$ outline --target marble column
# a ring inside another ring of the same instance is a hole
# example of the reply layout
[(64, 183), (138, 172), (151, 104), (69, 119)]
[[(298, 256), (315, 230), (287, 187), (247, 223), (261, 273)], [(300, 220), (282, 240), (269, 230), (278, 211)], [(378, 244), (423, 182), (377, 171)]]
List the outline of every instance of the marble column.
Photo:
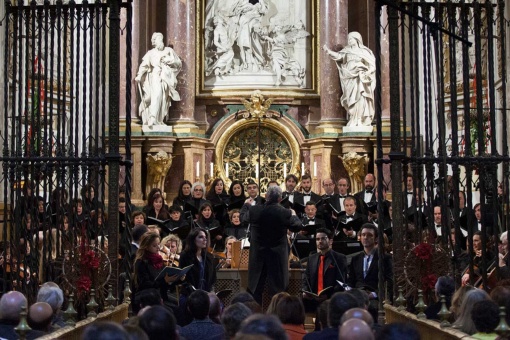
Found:
[(177, 90), (181, 97), (181, 102), (173, 102), (170, 111), (170, 120), (174, 126), (174, 131), (179, 132), (187, 132), (188, 129), (195, 127), (194, 109), (195, 105), (195, 83), (196, 61), (196, 0), (167, 0), (167, 18), (166, 33), (167, 41), (171, 43), (175, 51), (182, 60), (182, 69), (178, 77), (178, 81)]
[(319, 54), (320, 64), (320, 92), (321, 96), (320, 100), (321, 110), (321, 126), (331, 125), (332, 122), (337, 124), (342, 121), (346, 122), (346, 112), (341, 106), (340, 102), (341, 90), (338, 70), (335, 62), (322, 50), (322, 46), (325, 44), (332, 50), (337, 51), (347, 45), (348, 23), (348, 0), (331, 1), (329, 0), (320, 0), (320, 15), (321, 19), (320, 26), (321, 49)]

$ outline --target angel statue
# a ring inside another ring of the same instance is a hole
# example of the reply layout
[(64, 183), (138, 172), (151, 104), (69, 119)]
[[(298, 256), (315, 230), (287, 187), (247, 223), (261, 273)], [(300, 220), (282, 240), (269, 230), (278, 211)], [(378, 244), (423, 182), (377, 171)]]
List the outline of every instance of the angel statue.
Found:
[(273, 70), (276, 74), (276, 80), (275, 85), (280, 86), (283, 80), (289, 75), (293, 75), (295, 78), (300, 88), (304, 88), (305, 69), (301, 67), (298, 61), (289, 57), (286, 48), (288, 44), (293, 44), (299, 39), (309, 36), (310, 34), (304, 30), (304, 26), (301, 22), (297, 25), (289, 25), (287, 26), (275, 25), (268, 35), (263, 35), (262, 38), (270, 43), (268, 55), (271, 60)]
[(165, 178), (172, 164), (172, 156), (164, 151), (160, 151), (155, 155), (148, 154), (146, 159), (147, 163), (147, 170), (146, 187), (148, 192), (154, 188), (164, 188), (164, 184)]
[(262, 94), (258, 89), (252, 93), (251, 98), (251, 102), (247, 100), (244, 100), (243, 103), (246, 109), (246, 110), (243, 114), (244, 118), (254, 117), (255, 118), (262, 118), (265, 114), (266, 118), (271, 118), (272, 114), (269, 110), (272, 103), (273, 99), (269, 98), (270, 99), (265, 100)]
[(324, 51), (337, 63), (342, 91), (341, 102), (342, 106), (346, 109), (349, 116), (347, 126), (370, 126), (372, 122), (375, 112), (374, 103), (374, 92), (376, 84), (375, 75), (375, 58), (371, 50), (364, 46), (360, 33), (356, 32), (352, 32), (348, 34), (348, 45), (339, 52), (335, 52), (331, 50), (325, 45), (323, 47)]

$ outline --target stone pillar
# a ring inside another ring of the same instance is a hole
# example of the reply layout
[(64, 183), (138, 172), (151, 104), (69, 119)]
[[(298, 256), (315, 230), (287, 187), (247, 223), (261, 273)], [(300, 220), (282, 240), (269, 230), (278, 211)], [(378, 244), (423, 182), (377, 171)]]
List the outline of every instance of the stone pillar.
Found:
[(331, 160), (333, 148), (337, 142), (333, 139), (325, 139), (322, 138), (310, 141), (309, 164), (310, 175), (312, 178), (312, 190), (317, 193), (323, 194), (322, 189), (322, 180), (331, 177), (332, 170), (331, 165)]
[(337, 66), (335, 62), (322, 50), (322, 46), (325, 44), (332, 50), (337, 51), (347, 45), (348, 23), (348, 0), (331, 1), (329, 0), (320, 0), (320, 13), (321, 21), (320, 26), (321, 48), (319, 52), (320, 68), (320, 92), (321, 96), (320, 100), (321, 114), (319, 129), (325, 132), (340, 132), (340, 124), (345, 124), (346, 120), (346, 111), (342, 108), (340, 103), (341, 89)]
[(172, 102), (172, 106), (170, 109), (170, 120), (174, 126), (174, 132), (191, 132), (192, 129), (196, 129), (194, 114), (195, 100), (195, 83), (196, 61), (196, 36), (195, 32), (196, 24), (196, 0), (167, 0), (167, 13), (166, 40), (172, 44), (175, 51), (182, 60), (182, 69), (178, 77), (178, 84), (176, 89), (179, 93), (181, 98), (181, 102)]

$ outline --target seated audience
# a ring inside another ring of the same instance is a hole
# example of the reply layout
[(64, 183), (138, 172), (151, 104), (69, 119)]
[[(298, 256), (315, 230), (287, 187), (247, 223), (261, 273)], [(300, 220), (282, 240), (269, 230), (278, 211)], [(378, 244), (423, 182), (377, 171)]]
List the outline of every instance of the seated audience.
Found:
[(289, 340), (301, 340), (306, 333), (307, 333), (304, 327), (305, 317), (305, 312), (304, 307), (302, 301), (298, 297), (294, 296), (283, 296), (276, 306), (276, 314), (282, 323), (285, 330), (288, 336)]
[(450, 310), (452, 312), (452, 316), (453, 320), (457, 319), (460, 313), (460, 308), (465, 297), (466, 293), (476, 288), (473, 287), (468, 285), (469, 286), (463, 286), (457, 289), (453, 295)]
[(276, 307), (281, 300), (285, 297), (289, 297), (290, 295), (289, 293), (285, 292), (281, 292), (272, 296), (271, 300), (266, 311), (266, 314), (269, 314), (276, 315)]
[(226, 336), (222, 326), (214, 323), (214, 322), (208, 318), (210, 303), (208, 293), (202, 290), (196, 290), (187, 298), (187, 307), (194, 320), (188, 325), (181, 328), (180, 335), (187, 339), (215, 339), (222, 340)]
[(208, 294), (210, 303), (209, 312), (209, 317), (213, 322), (217, 324), (221, 324), (220, 318), (221, 318), (222, 309), (222, 305), (218, 297), (215, 293), (211, 292), (209, 293)]
[(261, 339), (260, 335), (272, 340), (288, 340), (287, 335), (280, 321), (277, 317), (273, 315), (268, 315), (256, 314), (250, 316), (242, 323), (241, 328), (237, 334), (236, 339), (245, 339), (252, 335), (258, 335), (257, 339)]
[(63, 292), (57, 284), (53, 282), (46, 282), (40, 286), (37, 296), (37, 302), (45, 302), (49, 304), (53, 310), (52, 321), (51, 325), (53, 330), (63, 327), (66, 325), (64, 321), (61, 309), (64, 299)]
[(484, 291), (479, 289), (475, 289), (466, 293), (466, 294), (459, 311), (459, 315), (454, 322), (453, 327), (461, 330), (461, 331), (470, 335), (475, 334), (476, 330), (471, 318), (472, 312), (473, 307), (476, 302), (490, 299), (488, 294)]
[(475, 303), (472, 308), (471, 315), (472, 321), (475, 327), (477, 332), (471, 336), (474, 338), (483, 340), (486, 339), (495, 339), (499, 336), (493, 332), (499, 323), (499, 309), (498, 305), (494, 302), (490, 300), (483, 300)]
[[(19, 324), (22, 307), (27, 307), (27, 300), (22, 293), (15, 291), (11, 291), (4, 294), (0, 299), (0, 338), (9, 339), (17, 339), (19, 338), (14, 328)], [(42, 331), (32, 330), (27, 333), (27, 339), (33, 339), (45, 335)]]
[(339, 335), (338, 340), (375, 340), (374, 335), (369, 325), (363, 320), (354, 318), (348, 320), (343, 323), (339, 330)]
[(352, 319), (359, 319), (364, 321), (371, 328), (373, 328), (374, 324), (374, 319), (370, 313), (365, 309), (359, 308), (352, 308), (347, 311), (344, 314), (341, 319), (341, 324), (343, 325), (345, 321)]
[(51, 326), (53, 311), (51, 307), (48, 303), (44, 302), (37, 302), (30, 306), (28, 311), (28, 315), (27, 320), (29, 326), (34, 330), (40, 331), (44, 333), (49, 333), (51, 330)]
[(139, 317), (139, 327), (143, 329), (149, 338), (151, 340), (161, 340), (159, 339), (175, 340), (179, 339), (175, 318), (173, 314), (162, 306), (154, 306), (146, 309)]
[(403, 339), (410, 340), (420, 340), (421, 338), (420, 334), (417, 329), (413, 324), (409, 323), (400, 323), (396, 322), (398, 323), (393, 323), (383, 326), (377, 337), (378, 340), (399, 340)]
[(225, 331), (226, 339), (234, 339), (236, 334), (239, 330), (243, 321), (252, 314), (251, 310), (243, 304), (239, 302), (232, 304), (223, 311), (221, 318), (221, 323)]
[(490, 296), (493, 301), (501, 307), (501, 306), (505, 307), (506, 313), (506, 320), (509, 325), (510, 323), (510, 287), (508, 286), (497, 286), (491, 291)]
[(115, 340), (130, 340), (129, 334), (127, 332), (121, 325), (114, 322), (106, 321), (99, 321), (92, 323), (86, 327), (81, 337), (81, 340), (96, 340), (100, 339)]
[(450, 309), (452, 296), (455, 290), (455, 283), (452, 277), (446, 276), (440, 276), (437, 281), (435, 287), (436, 302), (430, 304), (424, 312), (428, 319), (432, 319), (439, 320), (438, 314), (441, 309), (442, 305), (440, 298), (441, 294), (445, 296), (446, 307)]

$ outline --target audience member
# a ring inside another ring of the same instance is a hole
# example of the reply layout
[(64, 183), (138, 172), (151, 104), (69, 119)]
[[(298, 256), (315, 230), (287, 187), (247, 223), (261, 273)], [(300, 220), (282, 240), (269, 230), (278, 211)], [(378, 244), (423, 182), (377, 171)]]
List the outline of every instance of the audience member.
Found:
[(162, 339), (175, 340), (179, 338), (176, 328), (176, 321), (174, 316), (172, 313), (162, 306), (154, 306), (152, 307), (148, 307), (139, 317), (139, 325), (146, 333), (150, 340), (158, 340)]
[(253, 314), (256, 314), (263, 313), (262, 307), (254, 300), (252, 301), (248, 301), (243, 304), (245, 305), (251, 310)]
[(181, 328), (180, 334), (187, 339), (215, 339), (222, 340), (226, 336), (222, 326), (214, 323), (208, 316), (209, 314), (210, 302), (208, 293), (202, 290), (197, 290), (190, 294), (187, 300), (187, 307), (194, 320), (188, 325)]
[(231, 300), (231, 304), (233, 304), (237, 302), (244, 303), (250, 301), (254, 301), (254, 299), (252, 295), (248, 292), (238, 292), (233, 296)]
[(338, 340), (374, 340), (374, 335), (369, 325), (364, 321), (360, 319), (350, 319), (344, 322), (339, 330), (339, 335)]
[(463, 332), (471, 335), (475, 333), (476, 329), (472, 321), (471, 315), (474, 304), (479, 301), (488, 300), (489, 298), (488, 294), (484, 291), (480, 289), (475, 289), (467, 292), (459, 310), (459, 315), (454, 322), (453, 327), (459, 329)]
[(496, 339), (498, 335), (494, 331), (499, 323), (499, 309), (498, 305), (494, 302), (490, 300), (483, 300), (475, 303), (472, 308), (471, 314), (471, 318), (477, 332), (471, 336), (474, 338), (483, 340), (486, 339)]
[(52, 322), (51, 327), (52, 325), (53, 330), (58, 328), (65, 327), (65, 321), (64, 323), (61, 307), (64, 301), (63, 292), (57, 284), (53, 282), (46, 282), (40, 286), (37, 296), (37, 302), (44, 302), (48, 303), (51, 307), (53, 311)]
[(51, 326), (53, 311), (51, 307), (48, 303), (44, 302), (36, 302), (29, 308), (27, 321), (29, 326), (34, 330), (40, 331), (46, 333), (51, 332)]
[(273, 295), (266, 311), (266, 314), (269, 314), (276, 315), (276, 307), (281, 300), (285, 297), (291, 296), (290, 295), (290, 294), (286, 292), (281, 292), (274, 295)]
[(129, 325), (123, 325), (124, 330), (128, 333), (129, 339), (130, 340), (149, 340), (149, 338), (147, 334), (138, 326), (127, 324)]
[(440, 298), (441, 294), (445, 296), (446, 307), (450, 309), (452, 297), (455, 291), (455, 283), (452, 277), (446, 276), (442, 276), (438, 278), (435, 286), (436, 302), (430, 304), (424, 312), (428, 319), (434, 319), (439, 320), (438, 314), (441, 309), (442, 305)]
[(413, 324), (409, 323), (400, 323), (396, 322), (398, 323), (393, 323), (385, 325), (381, 330), (378, 335), (378, 340), (403, 340), (401, 339), (410, 340), (421, 340), (420, 334), (417, 329)]
[(350, 309), (358, 307), (358, 301), (351, 295), (345, 292), (336, 292), (330, 300), (328, 312), (328, 327), (318, 332), (313, 332), (306, 335), (303, 339), (308, 340), (321, 339), (319, 340), (332, 339), (338, 339), (339, 333), (339, 327), (341, 324), (341, 319), (344, 313)]
[(506, 320), (509, 325), (510, 323), (510, 287), (506, 286), (497, 286), (491, 291), (490, 296), (493, 301), (501, 307), (501, 306), (505, 307), (506, 313)]
[(222, 311), (222, 306), (220, 301), (216, 294), (211, 292), (212, 293), (208, 293), (210, 303), (209, 312), (209, 317), (213, 322), (217, 324), (221, 324), (220, 320)]
[(346, 292), (354, 297), (355, 297), (358, 302), (358, 307), (366, 309), (368, 309), (369, 305), (369, 295), (366, 291), (361, 289), (354, 288)]
[(352, 319), (358, 319), (362, 320), (367, 323), (367, 324), (371, 329), (374, 325), (374, 320), (372, 316), (366, 309), (360, 308), (352, 308), (347, 311), (344, 314), (341, 319), (341, 324), (343, 325), (345, 321)]
[(119, 324), (113, 322), (107, 321), (98, 321), (93, 323), (86, 327), (81, 337), (81, 340), (99, 340), (97, 339), (106, 340), (130, 340), (129, 336), (126, 330)]
[(285, 330), (288, 336), (289, 340), (301, 340), (306, 333), (307, 333), (304, 327), (305, 317), (305, 312), (303, 304), (300, 298), (293, 296), (283, 296), (277, 304), (276, 307), (276, 314), (282, 323)]
[(461, 286), (461, 287), (457, 289), (453, 295), (450, 310), (452, 313), (453, 320), (457, 319), (460, 313), (460, 308), (465, 297), (466, 293), (476, 288), (473, 287), (468, 285), (469, 286)]
[[(17, 339), (19, 338), (14, 329), (18, 324), (20, 320), (20, 314), (22, 310), (22, 307), (27, 307), (27, 301), (25, 297), (22, 293), (15, 291), (10, 291), (3, 295), (0, 300), (0, 338), (9, 339)], [(44, 333), (36, 330), (32, 330), (27, 333), (27, 339), (34, 339), (43, 335)]]
[(270, 339), (275, 340), (288, 340), (287, 335), (279, 319), (273, 315), (269, 315), (257, 314), (249, 316), (242, 324), (241, 328), (237, 334), (236, 339), (248, 339), (250, 335), (257, 335), (257, 338), (251, 337), (254, 339), (262, 339), (258, 336), (265, 336)]
[(239, 330), (243, 321), (247, 318), (252, 314), (251, 310), (246, 306), (239, 302), (232, 304), (223, 311), (221, 318), (221, 323), (224, 327), (225, 333), (227, 339), (234, 339), (236, 334)]
[(315, 327), (315, 331), (319, 331), (324, 329), (328, 327), (328, 312), (330, 301), (329, 299), (322, 302), (317, 309), (317, 318)]

